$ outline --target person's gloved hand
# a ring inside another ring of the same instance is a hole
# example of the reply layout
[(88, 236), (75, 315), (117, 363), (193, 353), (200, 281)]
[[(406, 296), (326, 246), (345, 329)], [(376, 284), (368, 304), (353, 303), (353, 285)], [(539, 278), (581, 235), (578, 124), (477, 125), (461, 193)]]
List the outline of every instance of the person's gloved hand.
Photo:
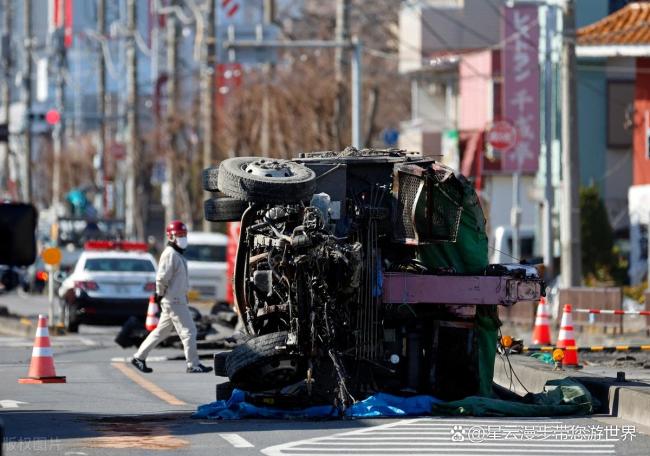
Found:
[(155, 293), (154, 294), (154, 301), (156, 304), (160, 304), (162, 299), (162, 296)]

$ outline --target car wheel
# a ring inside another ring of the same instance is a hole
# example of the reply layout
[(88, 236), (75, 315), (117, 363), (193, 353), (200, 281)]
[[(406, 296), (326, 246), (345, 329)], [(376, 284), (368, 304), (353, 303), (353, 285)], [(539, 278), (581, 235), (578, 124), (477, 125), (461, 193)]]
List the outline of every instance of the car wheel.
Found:
[(299, 374), (298, 358), (288, 353), (286, 347), (288, 333), (284, 331), (258, 336), (250, 339), (232, 350), (226, 360), (226, 373), (235, 387), (250, 391), (262, 391), (285, 386), (296, 381)]
[(228, 196), (245, 201), (263, 203), (287, 203), (298, 202), (310, 199), (314, 192), (316, 184), (316, 177), (314, 171), (301, 164), (288, 160), (251, 157), (235, 157), (224, 160), (220, 165), (217, 178), (219, 189)]
[(237, 199), (224, 196), (219, 196), (208, 199), (204, 201), (204, 216), (207, 221), (216, 222), (240, 221), (245, 210), (248, 206), (247, 202)]
[(63, 306), (63, 320), (66, 331), (72, 333), (77, 333), (79, 329), (79, 321), (76, 315), (76, 307), (68, 303)]

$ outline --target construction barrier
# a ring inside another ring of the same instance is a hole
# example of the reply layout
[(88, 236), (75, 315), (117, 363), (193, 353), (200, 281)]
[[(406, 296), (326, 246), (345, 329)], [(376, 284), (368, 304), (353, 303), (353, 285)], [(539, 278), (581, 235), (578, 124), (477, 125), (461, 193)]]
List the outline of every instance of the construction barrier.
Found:
[(650, 316), (650, 311), (629, 311), (619, 310), (597, 309), (573, 309), (573, 312), (595, 314), (621, 315), (639, 315)]
[[(573, 287), (572, 288), (560, 289), (557, 297), (561, 306), (569, 302), (574, 308), (612, 311), (615, 310), (623, 310), (623, 300), (622, 289), (614, 287), (605, 288)], [(614, 335), (623, 333), (623, 315), (619, 315), (602, 312), (603, 314), (600, 318), (595, 319), (588, 313), (576, 313), (573, 323), (574, 327), (581, 332), (587, 327), (597, 327), (602, 329), (605, 334), (611, 331)]]
[[(573, 346), (562, 347), (562, 350), (584, 352), (603, 352), (607, 353), (618, 352), (633, 352), (650, 351), (650, 345), (638, 345), (634, 346), (630, 345), (620, 345), (616, 346), (585, 346), (581, 347)], [(550, 346), (544, 346), (534, 347), (524, 346), (521, 352), (551, 352), (560, 347)]]
[[(646, 316), (646, 335), (650, 337), (650, 316)], [(650, 307), (650, 291), (645, 292), (645, 301), (646, 307)]]

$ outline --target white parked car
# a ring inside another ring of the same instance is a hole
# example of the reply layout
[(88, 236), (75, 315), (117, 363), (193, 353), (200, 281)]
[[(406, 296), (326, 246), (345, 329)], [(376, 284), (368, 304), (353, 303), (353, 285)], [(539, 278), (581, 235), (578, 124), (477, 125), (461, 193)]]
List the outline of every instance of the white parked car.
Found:
[(131, 316), (146, 316), (148, 299), (155, 291), (156, 262), (153, 256), (147, 252), (147, 245), (133, 242), (92, 241), (87, 243), (72, 272), (62, 283), (58, 292), (61, 302), (61, 309), (66, 330), (76, 332), (80, 323), (107, 324), (122, 324)]
[(184, 254), (188, 264), (190, 289), (198, 292), (202, 298), (209, 299), (215, 302), (226, 302), (226, 296), (227, 274), (226, 251), (228, 238), (225, 234), (204, 232), (188, 232), (188, 246)]

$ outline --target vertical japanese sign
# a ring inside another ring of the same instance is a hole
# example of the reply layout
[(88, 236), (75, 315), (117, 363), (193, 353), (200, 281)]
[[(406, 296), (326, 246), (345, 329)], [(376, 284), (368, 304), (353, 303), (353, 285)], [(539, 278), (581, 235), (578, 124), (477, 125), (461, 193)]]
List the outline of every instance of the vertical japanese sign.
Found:
[(539, 30), (538, 17), (538, 7), (534, 5), (516, 5), (511, 8), (505, 8), (503, 29), (505, 42), (502, 55), (503, 65), (503, 115), (517, 128), (518, 142), (510, 151), (503, 154), (502, 171), (536, 172), (538, 168), (538, 160), (540, 145), (540, 107), (539, 90), (540, 74), (538, 60)]

